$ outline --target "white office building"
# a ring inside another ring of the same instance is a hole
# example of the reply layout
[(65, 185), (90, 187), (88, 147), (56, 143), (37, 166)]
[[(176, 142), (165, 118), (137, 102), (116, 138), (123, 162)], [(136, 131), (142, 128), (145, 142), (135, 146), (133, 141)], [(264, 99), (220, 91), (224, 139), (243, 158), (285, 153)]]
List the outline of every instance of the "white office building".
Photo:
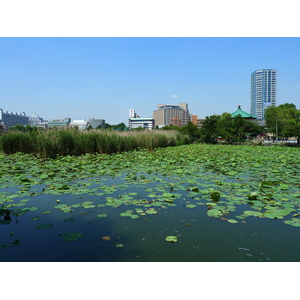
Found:
[(250, 109), (250, 113), (255, 116), (259, 119), (264, 119), (264, 112), (267, 107), (272, 106), (276, 106), (277, 90), (277, 69), (263, 69), (255, 71), (251, 75), (251, 92)]

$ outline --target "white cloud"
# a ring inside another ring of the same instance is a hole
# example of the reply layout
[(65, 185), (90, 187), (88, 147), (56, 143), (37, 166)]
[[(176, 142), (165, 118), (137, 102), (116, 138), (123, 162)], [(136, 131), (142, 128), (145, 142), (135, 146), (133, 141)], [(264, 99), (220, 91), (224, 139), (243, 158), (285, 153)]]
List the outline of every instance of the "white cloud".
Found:
[(178, 96), (176, 95), (172, 95), (169, 97), (174, 98), (178, 98)]

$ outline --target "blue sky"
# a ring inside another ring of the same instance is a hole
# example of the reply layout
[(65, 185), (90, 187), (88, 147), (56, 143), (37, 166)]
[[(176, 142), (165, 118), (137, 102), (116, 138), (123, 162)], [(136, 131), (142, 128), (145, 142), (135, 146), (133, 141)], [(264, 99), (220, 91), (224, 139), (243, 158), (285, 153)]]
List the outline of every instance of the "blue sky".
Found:
[(121, 122), (128, 123), (128, 112), (132, 107), (142, 117), (151, 117), (158, 104), (188, 103), (190, 112), (201, 117), (235, 111), (239, 103), (244, 111), (250, 112), (250, 74), (257, 69), (274, 68), (278, 70), (277, 105), (288, 102), (293, 103), (300, 109), (300, 38), (278, 37), (209, 37), (160, 37), (156, 38), (148, 37), (85, 37), (81, 38), (2, 37), (0, 41), (0, 83), (0, 107), (8, 111), (24, 112), (28, 115), (37, 114), (46, 119), (69, 117), (73, 119), (104, 118), (108, 124), (116, 124)]

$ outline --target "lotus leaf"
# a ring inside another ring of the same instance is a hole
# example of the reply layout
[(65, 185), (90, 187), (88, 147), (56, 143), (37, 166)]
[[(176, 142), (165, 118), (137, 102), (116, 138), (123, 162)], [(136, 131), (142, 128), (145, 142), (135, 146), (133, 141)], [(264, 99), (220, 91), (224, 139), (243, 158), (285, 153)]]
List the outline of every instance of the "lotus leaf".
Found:
[(151, 215), (156, 214), (159, 212), (153, 209), (149, 209), (144, 212), (147, 214), (153, 214)]
[(84, 235), (81, 233), (61, 233), (58, 235), (64, 237), (65, 242), (66, 241), (71, 241), (69, 242), (75, 241), (82, 237)]
[(178, 239), (177, 236), (168, 236), (164, 239), (167, 241), (172, 243), (177, 242)]
[(238, 223), (238, 221), (233, 219), (228, 219), (227, 221), (230, 223)]
[(194, 208), (198, 205), (191, 204), (186, 205), (187, 208)]
[(120, 248), (124, 246), (122, 243), (117, 243), (115, 246), (118, 248)]
[(210, 194), (210, 198), (216, 201), (218, 201), (220, 198), (220, 192), (218, 191), (211, 191)]
[(97, 217), (102, 218), (104, 218), (108, 216), (105, 214), (100, 214), (98, 215), (97, 216)]
[(258, 211), (252, 211), (246, 210), (248, 211), (244, 211), (244, 214), (248, 216), (262, 217), (264, 216), (263, 213), (262, 213)]
[(217, 209), (212, 209), (207, 211), (207, 215), (211, 217), (219, 217), (223, 215), (222, 211), (221, 211)]
[(41, 225), (37, 225), (36, 228), (37, 229), (49, 229), (53, 227), (53, 224), (39, 224)]

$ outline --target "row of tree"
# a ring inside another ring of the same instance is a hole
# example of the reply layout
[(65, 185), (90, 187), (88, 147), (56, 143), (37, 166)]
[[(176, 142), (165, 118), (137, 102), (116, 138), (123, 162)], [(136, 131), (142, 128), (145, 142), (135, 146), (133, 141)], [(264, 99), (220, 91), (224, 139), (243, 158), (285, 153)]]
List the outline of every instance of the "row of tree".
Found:
[[(285, 103), (276, 107), (274, 106), (268, 107), (265, 112), (266, 128), (260, 127), (257, 122), (245, 119), (239, 116), (232, 118), (230, 113), (224, 113), (221, 115), (217, 115), (207, 116), (203, 122), (201, 127), (199, 128), (191, 122), (190, 122), (182, 127), (172, 125), (163, 127), (162, 130), (175, 130), (188, 135), (194, 141), (208, 143), (216, 143), (221, 139), (224, 143), (233, 144), (243, 142), (246, 138), (258, 136), (263, 133), (272, 133), (274, 137), (279, 138), (296, 137), (299, 145), (300, 143), (300, 110), (298, 110), (294, 104)], [(8, 129), (10, 130), (27, 132), (36, 131), (36, 127), (17, 125)], [(105, 123), (104, 129), (115, 130), (129, 130), (123, 122), (116, 125), (112, 125)]]
[(224, 113), (221, 115), (213, 115), (208, 117), (202, 122), (202, 126), (199, 128), (191, 122), (190, 122), (182, 127), (173, 126), (173, 125), (163, 127), (162, 129), (174, 129), (189, 135), (193, 141), (197, 141), (207, 143), (217, 143), (219, 139), (226, 143), (231, 144), (239, 143), (243, 141), (248, 137), (253, 137), (258, 135), (262, 132), (262, 128), (255, 122), (245, 119), (239, 116), (232, 118), (230, 113)]
[(252, 138), (262, 134), (272, 133), (274, 139), (277, 138), (283, 138), (293, 137), (297, 138), (297, 143), (300, 144), (300, 110), (298, 110), (294, 104), (285, 103), (281, 105), (268, 107), (265, 112), (265, 127), (260, 127), (255, 120), (251, 120), (245, 119), (239, 116), (232, 118), (230, 113), (224, 113), (221, 115), (217, 115), (207, 116), (203, 122), (201, 128), (196, 128), (198, 127), (190, 122), (190, 123), (180, 128), (172, 125), (164, 127), (162, 129), (174, 129), (188, 134), (195, 141), (210, 143), (216, 143), (219, 139), (229, 144), (233, 144), (243, 142), (247, 138)]

